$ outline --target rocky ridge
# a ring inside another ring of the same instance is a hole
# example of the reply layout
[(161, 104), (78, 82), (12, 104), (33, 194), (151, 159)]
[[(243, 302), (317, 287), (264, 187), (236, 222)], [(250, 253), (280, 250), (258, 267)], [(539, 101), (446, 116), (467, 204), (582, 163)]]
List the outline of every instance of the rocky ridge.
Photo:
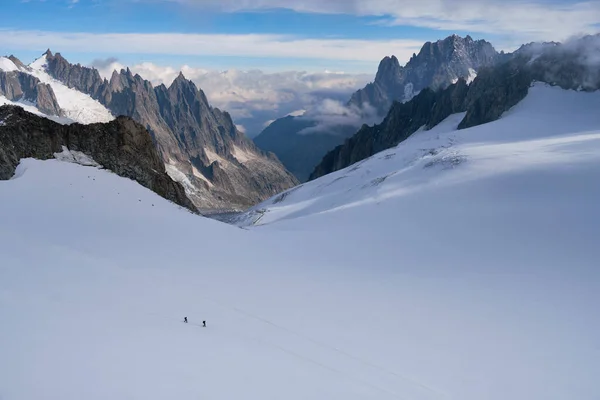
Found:
[[(51, 86), (42, 82), (37, 78), (19, 70), (12, 70), (6, 71), (0, 68), (0, 95), (5, 97), (9, 100), (14, 101), (29, 102), (35, 104), (42, 113), (52, 116), (62, 116), (62, 111)], [(26, 68), (20, 60), (13, 56), (3, 59), (9, 61), (17, 67)]]
[(408, 101), (423, 89), (428, 88), (435, 90), (444, 89), (461, 78), (472, 81), (481, 67), (494, 66), (501, 56), (488, 41), (482, 40), (475, 41), (469, 36), (463, 38), (455, 34), (442, 40), (425, 43), (418, 54), (414, 54), (405, 66), (400, 66), (398, 59), (394, 56), (384, 58), (380, 64), (374, 81), (353, 95), (348, 103), (361, 107), (367, 104), (376, 109), (379, 115), (386, 115), (394, 101)]
[(198, 211), (188, 198), (182, 185), (172, 180), (167, 174), (163, 163), (153, 143), (151, 136), (145, 128), (128, 117), (119, 117), (111, 122), (86, 125), (78, 124), (63, 125), (42, 117), (27, 112), (17, 106), (1, 106), (0, 112), (0, 179), (6, 180), (12, 177), (18, 164), (22, 158), (51, 159), (58, 153), (62, 153), (65, 148), (83, 153), (91, 158), (101, 166), (123, 177), (132, 179), (163, 197), (194, 212)]

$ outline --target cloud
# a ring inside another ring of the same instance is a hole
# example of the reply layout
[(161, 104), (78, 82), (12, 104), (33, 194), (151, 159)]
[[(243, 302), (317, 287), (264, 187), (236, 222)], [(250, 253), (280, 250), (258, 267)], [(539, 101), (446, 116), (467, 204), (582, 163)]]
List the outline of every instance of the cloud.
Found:
[(450, 31), (463, 31), (505, 35), (517, 37), (522, 41), (539, 40), (563, 40), (572, 34), (591, 33), (597, 31), (600, 20), (600, 3), (596, 0), (581, 1), (563, 0), (470, 0), (308, 0), (162, 0), (201, 7), (211, 7), (226, 12), (249, 11), (263, 11), (273, 9), (289, 9), (297, 12), (312, 13), (348, 14), (352, 15), (381, 17), (380, 23), (405, 25)]
[(288, 115), (299, 115), (306, 110), (315, 106), (325, 99), (332, 99), (346, 102), (352, 93), (373, 79), (373, 74), (347, 74), (313, 73), (294, 71), (289, 71), (274, 73), (267, 73), (257, 70), (245, 71), (235, 70), (221, 71), (212, 71), (196, 74), (184, 71), (184, 75), (193, 81), (205, 91), (211, 103), (230, 112), (236, 122), (245, 125), (248, 135), (253, 136), (261, 132), (267, 122)]
[(301, 130), (298, 134), (310, 134), (327, 132), (329, 134), (338, 134), (347, 135), (348, 131), (353, 132), (358, 128), (364, 124), (373, 124), (379, 122), (381, 118), (378, 116), (376, 110), (366, 103), (360, 109), (353, 105), (348, 105), (339, 101), (331, 99), (323, 99), (316, 105), (305, 113), (301, 118), (315, 122), (314, 126)]
[(254, 34), (209, 34), (165, 33), (93, 33), (13, 30), (0, 30), (0, 39), (11, 44), (11, 48), (24, 50), (35, 51), (45, 48), (50, 44), (64, 52), (90, 52), (90, 48), (96, 53), (123, 54), (146, 54), (212, 56), (263, 57), (294, 59), (308, 59), (362, 61), (376, 62), (392, 51), (400, 58), (407, 59), (422, 46), (423, 41), (410, 39), (383, 40), (335, 39), (300, 38), (292, 35)]
[[(110, 57), (105, 59), (95, 59), (91, 62), (90, 66), (95, 68), (100, 71), (101, 75), (110, 77), (113, 70), (120, 70), (123, 66), (118, 62), (118, 58), (114, 57)], [(105, 71), (110, 71), (106, 74)]]

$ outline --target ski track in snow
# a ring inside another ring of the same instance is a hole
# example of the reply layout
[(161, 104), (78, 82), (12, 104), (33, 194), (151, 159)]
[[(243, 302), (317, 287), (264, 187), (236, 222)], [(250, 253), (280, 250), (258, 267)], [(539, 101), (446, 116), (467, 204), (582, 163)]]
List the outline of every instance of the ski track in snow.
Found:
[[(550, 400), (597, 400), (600, 369), (600, 323), (595, 305), (600, 303), (599, 232), (600, 174), (600, 138), (599, 93), (571, 93), (537, 84), (525, 100), (495, 123), (456, 132), (461, 115), (453, 115), (432, 131), (421, 131), (404, 143), (353, 166), (286, 192), (258, 206), (248, 218), (261, 214), (260, 225), (244, 230), (190, 214), (132, 181), (100, 169), (57, 160), (22, 160), (12, 180), (0, 182), (0, 323), (0, 396), (2, 400), (57, 399), (263, 399)], [(59, 159), (92, 161), (64, 150)]]

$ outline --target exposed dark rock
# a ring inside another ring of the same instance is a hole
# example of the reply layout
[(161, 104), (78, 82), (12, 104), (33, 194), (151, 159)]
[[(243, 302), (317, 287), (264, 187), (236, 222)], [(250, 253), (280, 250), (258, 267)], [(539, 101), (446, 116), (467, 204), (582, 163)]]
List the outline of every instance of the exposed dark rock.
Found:
[(79, 65), (81, 64), (71, 65), (59, 52), (54, 55), (48, 49), (45, 54), (48, 66), (48, 71), (52, 71), (51, 75), (65, 84), (69, 87), (73, 88), (90, 95), (95, 99), (100, 95), (101, 89), (105, 83), (96, 69), (92, 69)]
[(559, 86), (564, 89), (591, 91), (598, 90), (600, 86), (600, 34), (586, 36), (580, 39), (567, 42), (563, 44), (558, 43), (546, 44), (542, 50), (532, 51), (524, 51), (522, 48), (519, 54), (528, 61), (528, 68), (534, 80)]
[(57, 100), (54, 92), (51, 86), (42, 82), (37, 85), (37, 97), (36, 104), (38, 109), (43, 113), (47, 115), (55, 115), (60, 116), (62, 113)]
[(405, 103), (395, 102), (387, 116), (381, 124), (373, 126), (364, 125), (355, 135), (327, 154), (311, 175), (310, 180), (314, 179), (345, 167), (369, 157), (388, 148), (395, 146), (423, 127), (436, 125), (451, 114), (464, 111), (468, 90), (465, 79), (461, 79), (456, 83), (444, 90), (436, 91), (426, 88), (410, 101)]
[(528, 69), (524, 67), (521, 63), (512, 61), (500, 65), (492, 69), (482, 70), (476, 80), (471, 84), (467, 98), (467, 112), (465, 117), (459, 125), (459, 129), (468, 128), (497, 120), (505, 112), (525, 98), (532, 81), (532, 77)]
[(62, 153), (62, 145), (73, 151), (79, 151), (89, 156), (102, 166), (123, 177), (132, 179), (170, 201), (196, 212), (196, 208), (187, 197), (182, 186), (174, 181), (166, 174), (164, 165), (153, 144), (151, 137), (145, 128), (128, 117), (120, 117), (110, 123), (83, 125), (79, 124), (63, 125), (27, 112), (16, 106), (1, 106), (0, 111), (0, 148), (0, 179), (8, 179), (12, 177), (21, 158), (54, 159), (54, 153)]
[(11, 55), (7, 58), (10, 60), (20, 69), (28, 69), (28, 67), (23, 63), (18, 58), (13, 55)]

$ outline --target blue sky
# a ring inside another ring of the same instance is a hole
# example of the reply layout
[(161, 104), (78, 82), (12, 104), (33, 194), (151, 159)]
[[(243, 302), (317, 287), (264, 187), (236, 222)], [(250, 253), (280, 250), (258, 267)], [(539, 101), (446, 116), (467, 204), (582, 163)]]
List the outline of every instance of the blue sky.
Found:
[(180, 66), (185, 64), (199, 68), (283, 70), (374, 72), (380, 59), (386, 55), (395, 54), (404, 62), (426, 41), (439, 39), (454, 33), (488, 39), (499, 49), (511, 50), (521, 43), (536, 40), (564, 40), (570, 36), (597, 31), (600, 23), (600, 1), (550, 0), (460, 0), (134, 0), (4, 0), (2, 6), (2, 18), (0, 24), (0, 54), (14, 54), (28, 62), (47, 48), (61, 52), (71, 61), (89, 65), (93, 60), (114, 57), (126, 65), (150, 62), (159, 65)]

